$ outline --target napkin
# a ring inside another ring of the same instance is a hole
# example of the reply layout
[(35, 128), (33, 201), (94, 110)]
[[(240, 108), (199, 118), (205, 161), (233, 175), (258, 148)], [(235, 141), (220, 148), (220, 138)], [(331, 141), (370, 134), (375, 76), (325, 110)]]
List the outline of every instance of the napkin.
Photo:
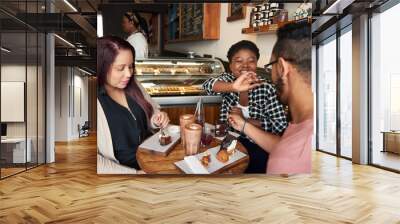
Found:
[(208, 170), (203, 166), (196, 156), (186, 156), (185, 155), (184, 160), (189, 167), (192, 171), (193, 173), (198, 174), (209, 174)]

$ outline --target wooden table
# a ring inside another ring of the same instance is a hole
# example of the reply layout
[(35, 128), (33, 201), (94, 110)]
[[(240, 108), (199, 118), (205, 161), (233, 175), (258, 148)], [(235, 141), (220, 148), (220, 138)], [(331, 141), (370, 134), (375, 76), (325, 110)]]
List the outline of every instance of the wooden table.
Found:
[(380, 133), (383, 133), (383, 148), (382, 152), (389, 152), (393, 153), (400, 154), (400, 131), (385, 131)]
[[(158, 155), (142, 149), (140, 147), (137, 151), (136, 155), (138, 163), (142, 170), (148, 174), (184, 174), (174, 163), (183, 159), (185, 155), (183, 145), (179, 143), (171, 151), (167, 156)], [(218, 173), (229, 174), (242, 174), (246, 169), (248, 165), (249, 161), (249, 157), (247, 155), (243, 160), (236, 164), (232, 164), (221, 169)], [(219, 145), (220, 143), (219, 139), (214, 139), (210, 145), (206, 148), (201, 147), (200, 152), (206, 151), (208, 148), (212, 148)], [(246, 149), (239, 141), (237, 144), (237, 149), (246, 154), (248, 154)]]

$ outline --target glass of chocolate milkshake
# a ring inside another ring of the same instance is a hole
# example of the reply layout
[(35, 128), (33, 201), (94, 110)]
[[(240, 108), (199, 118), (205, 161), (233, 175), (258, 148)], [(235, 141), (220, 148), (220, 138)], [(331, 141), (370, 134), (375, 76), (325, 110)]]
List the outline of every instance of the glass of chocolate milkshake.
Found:
[(185, 153), (187, 156), (190, 155), (194, 155), (198, 153), (200, 148), (201, 137), (202, 133), (202, 126), (198, 124), (194, 123), (190, 123), (192, 124), (187, 124), (184, 131), (185, 133)]
[(185, 147), (185, 134), (184, 130), (186, 125), (189, 124), (193, 123), (195, 122), (195, 118), (193, 114), (185, 114), (180, 116), (180, 126), (181, 142), (183, 147)]

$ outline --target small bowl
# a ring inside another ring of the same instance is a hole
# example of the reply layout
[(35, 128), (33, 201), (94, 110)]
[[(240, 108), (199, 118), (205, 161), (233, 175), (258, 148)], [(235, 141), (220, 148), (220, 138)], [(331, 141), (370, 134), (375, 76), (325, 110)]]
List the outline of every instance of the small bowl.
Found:
[(167, 127), (168, 132), (172, 134), (176, 134), (180, 133), (180, 127), (178, 126), (168, 126), (168, 129)]

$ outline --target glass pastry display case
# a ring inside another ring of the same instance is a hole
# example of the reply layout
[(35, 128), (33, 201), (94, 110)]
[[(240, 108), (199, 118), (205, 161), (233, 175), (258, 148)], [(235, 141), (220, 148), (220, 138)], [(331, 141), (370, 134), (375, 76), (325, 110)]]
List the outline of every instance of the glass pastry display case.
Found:
[(152, 97), (157, 96), (193, 96), (204, 95), (204, 92), (201, 87), (202, 83), (211, 77), (219, 75), (225, 71), (222, 63), (216, 59), (200, 58), (159, 58), (157, 59), (153, 59), (137, 60), (135, 64), (136, 72), (136, 77), (141, 83), (146, 90)]
[(153, 99), (163, 107), (178, 106), (186, 105), (191, 106), (196, 104), (200, 96), (205, 104), (218, 104), (222, 101), (220, 96), (208, 96), (202, 88), (202, 83), (211, 77), (217, 76), (224, 72), (225, 70), (222, 62), (216, 59), (206, 58), (148, 58), (150, 59), (136, 60), (135, 65), (136, 73), (136, 77)]

